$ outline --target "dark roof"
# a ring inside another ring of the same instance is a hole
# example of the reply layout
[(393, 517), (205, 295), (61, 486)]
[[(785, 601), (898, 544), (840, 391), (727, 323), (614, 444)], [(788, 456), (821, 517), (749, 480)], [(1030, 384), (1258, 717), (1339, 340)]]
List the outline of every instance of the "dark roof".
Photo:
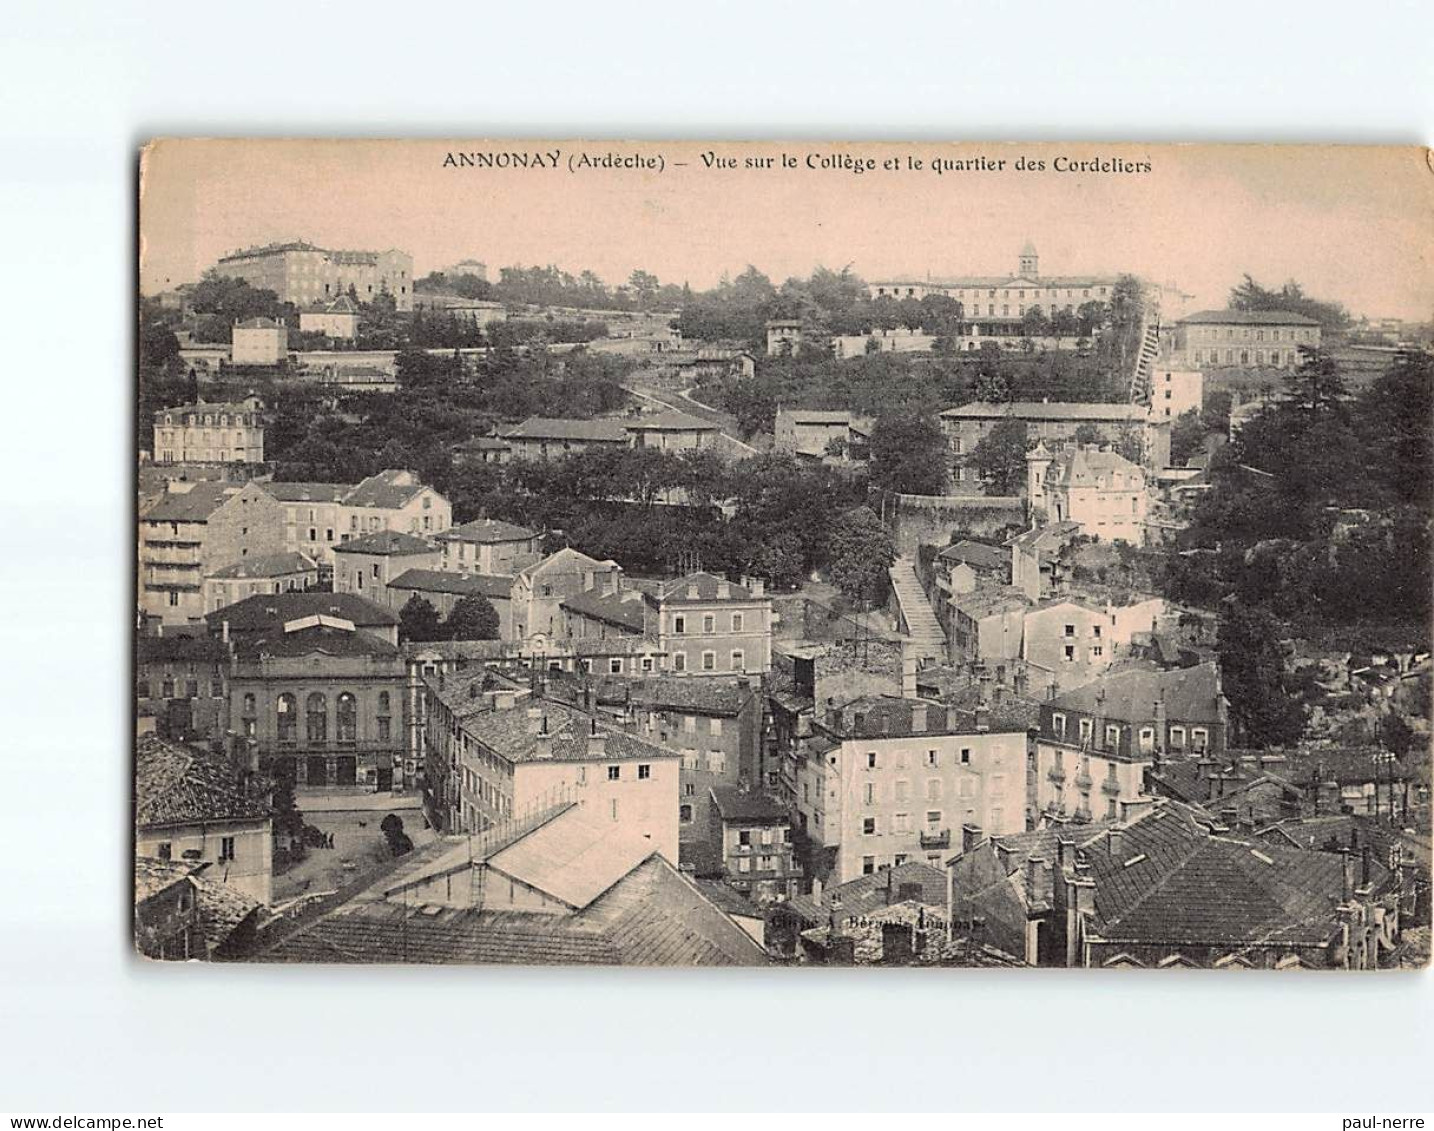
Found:
[(758, 965), (768, 961), (761, 947), (658, 854), (653, 854), (578, 913), (563, 915), (421, 906), (379, 900), (351, 901), (257, 956), (261, 961), (352, 963), (468, 963), (538, 965), (618, 965), (651, 966)]
[(623, 443), (628, 441), (627, 430), (623, 422), (609, 419), (584, 420), (531, 417), (503, 434), (504, 439), (564, 440)]
[(675, 431), (718, 431), (717, 425), (711, 422), (683, 412), (674, 410), (659, 412), (635, 418), (624, 422), (628, 431), (654, 430)]
[(267, 481), (259, 485), (275, 499), (282, 502), (317, 502), (330, 503), (341, 502), (354, 487), (350, 484), (314, 482), (289, 482)]
[(424, 554), (437, 554), (437, 549), (430, 542), (405, 532), (389, 530), (380, 530), (334, 545), (331, 550), (336, 553), (358, 553), (387, 556), (406, 556)]
[(563, 599), (561, 605), (583, 616), (642, 633), (645, 625), (646, 598), (640, 592), (620, 591), (604, 595), (592, 590), (577, 593)]
[(269, 630), (305, 616), (321, 615), (345, 619), (360, 627), (393, 626), (398, 624), (398, 618), (390, 611), (354, 594), (318, 592), (290, 592), (278, 594), (261, 594), (252, 596), (207, 614), (205, 618), (212, 632), (216, 632), (224, 622), (228, 622), (231, 632), (244, 633)]
[(269, 554), (246, 558), (215, 571), (207, 576), (216, 579), (226, 579), (267, 578), (305, 572), (317, 572), (317, 564), (305, 554), (295, 551), (285, 551), (279, 553)]
[[(741, 584), (729, 582), (708, 572), (699, 572), (665, 582), (659, 587), (658, 596), (660, 600), (670, 603), (689, 601), (707, 602), (726, 599), (745, 601), (753, 600), (750, 590)], [(724, 585), (728, 595), (725, 599), (719, 595)]]
[(537, 537), (537, 532), (517, 525), (490, 518), (483, 518), (453, 527), (435, 537), (441, 540), (458, 540), (482, 543), (493, 543), (527, 541)]
[(1022, 402), (1000, 403), (978, 401), (945, 410), (939, 415), (951, 419), (1001, 419), (1067, 421), (1072, 420), (1093, 420), (1135, 422), (1144, 422), (1150, 417), (1147, 406), (1127, 403), (1043, 402)]
[(1245, 311), (1228, 309), (1200, 311), (1177, 320), (1183, 324), (1283, 325), (1318, 326), (1318, 322), (1303, 315), (1287, 311)]
[(664, 709), (707, 715), (737, 716), (753, 693), (742, 676), (715, 676), (702, 678), (653, 676), (635, 677), (602, 676), (597, 685), (598, 702), (604, 704), (632, 704), (649, 708)]
[[(511, 762), (552, 761), (644, 760), (681, 757), (679, 752), (616, 729), (586, 713), (552, 698), (532, 700), (506, 709), (482, 712), (465, 721), (464, 728), (470, 736)], [(589, 740), (594, 733), (603, 740), (601, 752), (590, 752)], [(546, 721), (547, 735), (540, 733)], [(449, 681), (446, 691), (453, 687), (453, 681)]]
[(169, 742), (151, 734), (138, 739), (136, 746), (136, 822), (140, 828), (189, 824), (208, 821), (268, 819), (272, 813), (269, 806), (263, 799), (247, 796), (239, 775), (226, 761), (193, 748)]
[(279, 329), (284, 327), (284, 322), (261, 316), (235, 323), (235, 329)]
[[(987, 709), (987, 727), (984, 731), (977, 728), (975, 714), (929, 700), (885, 695), (866, 695), (848, 702), (818, 720), (821, 727), (843, 738), (895, 738), (925, 735), (961, 735), (1027, 733), (1027, 710), (1016, 705), (995, 705)], [(917, 727), (915, 716), (924, 711), (924, 726)]]
[(318, 302), (305, 309), (304, 313), (341, 314), (359, 314), (359, 308), (349, 296), (345, 294), (328, 303)]
[(242, 490), (243, 485), (220, 481), (201, 481), (192, 483), (187, 490), (167, 490), (151, 508), (140, 516), (142, 521), (203, 522), (228, 499)]
[(1154, 718), (1156, 701), (1164, 698), (1167, 718), (1173, 721), (1219, 722), (1220, 683), (1217, 665), (1213, 661), (1192, 667), (1167, 671), (1145, 670), (1129, 670), (1113, 673), (1060, 695), (1051, 702), (1051, 706), (1128, 722), (1142, 722)]
[(787, 810), (777, 802), (764, 794), (744, 791), (734, 787), (714, 787), (711, 791), (714, 803), (721, 820), (742, 823), (767, 824), (786, 824), (791, 821)]
[(901, 901), (901, 888), (914, 884), (921, 887), (920, 903), (945, 906), (947, 894), (947, 879), (944, 871), (924, 862), (910, 861), (903, 864), (858, 877), (846, 883), (826, 889), (818, 900), (808, 895), (797, 896), (781, 905), (811, 923), (825, 922), (833, 913), (840, 918), (866, 915)]
[(167, 890), (177, 884), (188, 880), (192, 873), (204, 865), (189, 861), (168, 861), (150, 857), (136, 856), (134, 868), (134, 903), (139, 904)]
[(409, 569), (388, 583), (388, 588), (469, 596), (482, 596), (491, 600), (506, 600), (510, 598), (513, 578), (507, 576), (457, 573), (448, 571), (421, 569)]
[(398, 657), (398, 647), (369, 632), (323, 624), (314, 625), (289, 631), (283, 629), (257, 637), (243, 637), (236, 643), (236, 650), (243, 659), (248, 660), (264, 657), (289, 657), (304, 656), (317, 653), (330, 656), (355, 656)]
[(1003, 549), (967, 540), (963, 540), (945, 548), (938, 556), (944, 560), (952, 562), (964, 562), (976, 569), (997, 571), (1010, 568), (1010, 554)]
[(395, 509), (403, 506), (427, 488), (412, 471), (389, 469), (380, 472), (363, 480), (350, 491), (344, 500), (347, 505), (369, 508), (386, 509)]
[(173, 661), (192, 661), (221, 662), (229, 658), (229, 647), (216, 637), (202, 636), (175, 636), (141, 637), (137, 640), (136, 655), (139, 664)]

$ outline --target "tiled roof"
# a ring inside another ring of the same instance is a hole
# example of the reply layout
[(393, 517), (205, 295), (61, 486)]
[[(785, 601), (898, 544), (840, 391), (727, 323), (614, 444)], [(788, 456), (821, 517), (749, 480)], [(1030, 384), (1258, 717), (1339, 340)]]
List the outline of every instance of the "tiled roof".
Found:
[(388, 610), (354, 594), (318, 592), (287, 592), (289, 593), (256, 595), (207, 614), (206, 619), (212, 633), (218, 631), (222, 623), (227, 622), (233, 632), (252, 632), (280, 628), (286, 623), (311, 615), (325, 615), (347, 620), (362, 628), (398, 625), (398, 618)]
[(203, 481), (193, 483), (186, 491), (169, 490), (147, 511), (140, 516), (141, 521), (189, 522), (203, 522), (228, 499), (242, 490), (242, 485), (228, 482)]
[(332, 546), (334, 553), (357, 553), (388, 556), (434, 555), (438, 549), (426, 540), (401, 531), (379, 530)]
[(647, 602), (643, 594), (630, 590), (604, 594), (589, 590), (577, 593), (563, 599), (562, 603), (564, 607), (589, 618), (602, 621), (641, 633), (646, 625), (645, 611)]
[(309, 502), (332, 503), (342, 502), (349, 492), (353, 490), (353, 485), (339, 483), (266, 481), (259, 485), (275, 499), (282, 502)]
[(211, 877), (209, 868), (195, 872), (190, 878), (195, 888), (200, 925), (207, 947), (211, 952), (225, 943), (246, 920), (262, 912), (263, 905), (219, 879)]
[(506, 600), (510, 599), (513, 577), (497, 575), (465, 574), (439, 570), (421, 569), (409, 569), (388, 583), (388, 588), (468, 596), (473, 595), (482, 596), (491, 600)]
[(139, 904), (186, 880), (202, 864), (186, 861), (168, 861), (137, 855), (134, 866), (134, 903)]
[(251, 660), (263, 657), (293, 657), (320, 654), (328, 656), (350, 656), (395, 657), (400, 654), (396, 646), (370, 632), (319, 624), (293, 631), (279, 631), (256, 637), (241, 637), (235, 647), (242, 659)]
[(223, 760), (191, 748), (168, 742), (153, 735), (140, 737), (136, 745), (136, 821), (140, 828), (189, 824), (208, 821), (267, 819), (271, 811), (266, 801), (246, 795), (238, 774)]
[(784, 905), (809, 922), (816, 923), (825, 922), (834, 913), (839, 918), (866, 915), (901, 901), (901, 891), (904, 886), (919, 885), (921, 892), (919, 899), (921, 903), (946, 906), (947, 880), (945, 872), (924, 862), (909, 861), (903, 864), (858, 877), (846, 883), (826, 889), (819, 900), (807, 895), (794, 897)]
[[(464, 724), (468, 734), (511, 762), (554, 761), (646, 760), (680, 757), (679, 752), (620, 731), (577, 709), (549, 697), (502, 710), (489, 711), (476, 716)], [(595, 731), (602, 744), (600, 752), (590, 752), (590, 740)], [(545, 719), (548, 734), (540, 733)]]
[(1073, 521), (1064, 521), (1033, 528), (1012, 537), (1004, 544), (1017, 547), (1026, 552), (1055, 548), (1081, 532), (1081, 524)]
[(305, 554), (294, 550), (246, 558), (215, 571), (207, 576), (214, 579), (240, 579), (276, 577), (305, 572), (317, 572), (317, 564)]
[(183, 661), (222, 662), (229, 658), (229, 649), (221, 640), (208, 636), (161, 636), (157, 637), (140, 637), (135, 645), (138, 664)]
[[(1024, 711), (988, 707), (988, 730), (977, 730), (974, 714), (922, 699), (883, 695), (866, 695), (848, 702), (818, 720), (820, 726), (841, 737), (875, 739), (909, 737), (924, 735), (960, 735), (1025, 733)], [(925, 726), (915, 727), (915, 714), (925, 712)]]
[(950, 604), (973, 620), (1030, 604), (1030, 600), (1020, 588), (1003, 585), (977, 589), (965, 593), (953, 594), (950, 599)]
[(718, 431), (718, 426), (711, 422), (683, 412), (673, 410), (659, 412), (635, 418), (625, 422), (626, 430), (633, 431), (659, 430), (664, 431)]
[(343, 295), (328, 303), (318, 302), (306, 309), (305, 313), (340, 314), (359, 314), (359, 308), (348, 295)]
[(762, 949), (659, 855), (652, 855), (578, 913), (565, 915), (406, 906), (397, 902), (354, 900), (257, 956), (263, 961), (353, 963), (471, 963), (537, 965), (615, 965), (658, 966), (761, 965), (767, 961)]
[(486, 862), (498, 871), (559, 900), (578, 911), (586, 908), (657, 851), (655, 843), (648, 837), (607, 817), (586, 805), (572, 805), (512, 843), (486, 856)]
[(978, 570), (1000, 571), (1010, 568), (1010, 555), (1003, 549), (967, 540), (963, 540), (943, 549), (937, 557), (950, 562), (963, 562)]
[(604, 704), (632, 704), (648, 708), (663, 709), (707, 715), (737, 716), (753, 694), (742, 677), (715, 676), (699, 679), (684, 677), (625, 677), (604, 676), (597, 683), (598, 702)]
[(1177, 321), (1183, 324), (1281, 325), (1318, 326), (1319, 322), (1294, 312), (1281, 311), (1207, 310), (1188, 315)]
[[(263, 405), (256, 400), (254, 403), (244, 402), (206, 402), (200, 401), (196, 403), (171, 406), (157, 410), (155, 414), (156, 418), (165, 414), (183, 415), (202, 414), (246, 414), (261, 410)], [(229, 347), (213, 347), (221, 350)]]
[(457, 540), (487, 544), (507, 542), (527, 541), (537, 537), (537, 532), (532, 530), (496, 519), (482, 518), (452, 528), (436, 536), (440, 540)]
[(279, 329), (284, 327), (283, 323), (274, 319), (260, 316), (235, 323), (235, 329)]
[(785, 417), (791, 419), (795, 423), (826, 424), (849, 424), (852, 418), (852, 412), (845, 410), (827, 410), (801, 409), (779, 409), (777, 414), (778, 418)]
[(378, 509), (399, 509), (427, 488), (412, 471), (389, 469), (364, 479), (349, 492), (344, 501), (347, 505)]
[(589, 442), (603, 442), (628, 443), (627, 429), (622, 421), (607, 419), (584, 420), (531, 417), (503, 434), (504, 439), (560, 440), (575, 440)]
[[(710, 573), (699, 572), (663, 583), (658, 592), (659, 599), (670, 604), (691, 601), (708, 602), (725, 599), (744, 601), (753, 599), (750, 590), (740, 584), (726, 581)], [(724, 598), (720, 596), (723, 585), (728, 596)]]
[(1125, 477), (1126, 489), (1131, 489), (1137, 476), (1144, 477), (1138, 466), (1116, 452), (1102, 450), (1086, 445), (1080, 445), (1064, 451), (1055, 457), (1047, 475), (1048, 480), (1058, 485), (1072, 487), (1090, 487), (1110, 482), (1110, 477), (1118, 472)]
[[(1220, 722), (1219, 710), (1220, 686), (1217, 664), (1210, 662), (1187, 668), (1164, 671), (1146, 671), (1132, 670), (1113, 673), (1060, 695), (1052, 702), (1052, 706), (1129, 722), (1142, 722), (1154, 718), (1156, 701), (1164, 697), (1167, 718), (1175, 721)], [(1104, 691), (1103, 701), (1098, 697)]]
[(1149, 418), (1149, 410), (1146, 406), (1126, 403), (1046, 402), (1022, 402), (998, 403), (977, 401), (945, 410), (939, 415), (948, 419), (978, 419), (993, 420), (1009, 418), (1036, 421), (1071, 421), (1075, 420), (1143, 422)]
[(741, 790), (735, 787), (714, 787), (711, 791), (715, 805), (721, 820), (742, 823), (773, 824), (786, 824), (791, 821), (787, 810), (780, 804), (764, 794)]
[(584, 573), (591, 569), (596, 569), (605, 565), (581, 552), (570, 547), (566, 547), (521, 570), (518, 576), (531, 579), (541, 575), (555, 573)]

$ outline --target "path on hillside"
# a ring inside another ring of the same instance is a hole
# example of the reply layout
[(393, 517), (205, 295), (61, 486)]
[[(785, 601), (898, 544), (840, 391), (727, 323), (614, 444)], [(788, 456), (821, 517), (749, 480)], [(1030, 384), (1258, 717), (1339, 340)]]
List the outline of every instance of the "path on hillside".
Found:
[(918, 579), (914, 559), (899, 556), (890, 568), (889, 575), (906, 630), (913, 643), (918, 659), (929, 659), (939, 663), (946, 660), (946, 638), (938, 619), (932, 609)]

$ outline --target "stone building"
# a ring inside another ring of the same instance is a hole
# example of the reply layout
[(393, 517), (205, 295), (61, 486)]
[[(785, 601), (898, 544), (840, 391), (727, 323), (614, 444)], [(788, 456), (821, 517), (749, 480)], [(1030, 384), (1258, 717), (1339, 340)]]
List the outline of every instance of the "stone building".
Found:
[(1321, 326), (1313, 319), (1288, 311), (1209, 310), (1188, 315), (1176, 323), (1172, 354), (1183, 365), (1200, 370), (1234, 366), (1294, 369), (1300, 364), (1303, 351), (1319, 349), (1321, 342)]
[(228, 729), (228, 677), (230, 650), (226, 642), (206, 636), (140, 636), (136, 641), (136, 713), (140, 718), (154, 718), (156, 732), (160, 737), (182, 742), (222, 742)]
[(288, 331), (284, 320), (264, 317), (258, 317), (235, 322), (232, 329), (231, 358), (235, 367), (271, 367), (280, 365), (288, 359)]
[(353, 593), (383, 604), (389, 604), (385, 591), (390, 582), (410, 570), (434, 570), (440, 568), (442, 553), (436, 544), (414, 535), (392, 530), (382, 530), (357, 536), (333, 546), (334, 564), (333, 588), (335, 593)]
[(346, 294), (332, 300), (317, 303), (300, 312), (300, 331), (319, 333), (331, 338), (345, 340), (353, 340), (357, 338), (360, 322), (359, 306)]
[(383, 294), (391, 296), (399, 312), (413, 309), (413, 275), (412, 256), (400, 250), (372, 251), (325, 250), (302, 241), (257, 246), (229, 253), (218, 261), (216, 271), (221, 276), (245, 279), (253, 288), (272, 290), (281, 301), (303, 307), (347, 295), (367, 305)]
[(155, 412), (153, 424), (153, 457), (157, 463), (262, 463), (264, 459), (264, 403), (256, 396), (252, 395), (239, 402), (208, 403), (201, 401), (196, 404), (163, 408)]

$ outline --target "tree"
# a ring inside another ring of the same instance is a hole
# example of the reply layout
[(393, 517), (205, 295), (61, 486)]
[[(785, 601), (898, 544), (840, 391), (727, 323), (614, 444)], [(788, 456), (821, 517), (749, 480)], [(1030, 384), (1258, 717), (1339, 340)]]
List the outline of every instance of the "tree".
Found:
[(499, 638), (500, 618), (492, 603), (484, 595), (466, 595), (456, 602), (443, 625), (443, 634), (446, 638), (456, 640), (491, 640)]
[(937, 495), (945, 490), (947, 478), (947, 443), (936, 420), (930, 416), (914, 412), (903, 412), (880, 416), (874, 426), (870, 445), (871, 485), (882, 492)]
[(402, 819), (394, 813), (389, 813), (380, 823), (380, 830), (384, 836), (392, 855), (396, 857), (411, 852), (414, 846), (412, 842), (405, 832)]
[(439, 615), (434, 605), (422, 596), (415, 594), (405, 604), (399, 613), (399, 629), (401, 638), (405, 641), (426, 642), (442, 639), (442, 634)]
[(832, 582), (847, 596), (857, 602), (877, 602), (884, 597), (889, 578), (887, 573), (896, 557), (895, 543), (890, 531), (869, 507), (861, 506), (843, 513), (832, 528), (829, 543), (829, 571)]
[(628, 286), (636, 296), (639, 308), (643, 310), (651, 310), (661, 283), (656, 276), (643, 270), (639, 269), (633, 271), (629, 280)]
[(1078, 426), (1073, 437), (1074, 444), (1081, 446), (1098, 446), (1102, 441), (1102, 435), (1100, 430), (1094, 423), (1087, 421)]
[(992, 495), (1013, 496), (1019, 493), (1026, 476), (1025, 456), (1027, 449), (1026, 424), (1019, 420), (1007, 418), (997, 422), (978, 443), (967, 460), (967, 466), (974, 467)]
[(1170, 464), (1174, 467), (1183, 467), (1191, 456), (1197, 455), (1202, 450), (1205, 432), (1199, 411), (1192, 408), (1181, 415), (1172, 423), (1170, 443)]
[(1230, 309), (1245, 311), (1278, 311), (1299, 314), (1317, 321), (1325, 332), (1339, 332), (1349, 328), (1351, 317), (1342, 305), (1318, 300), (1306, 295), (1298, 282), (1290, 280), (1277, 291), (1264, 288), (1246, 273), (1241, 284), (1232, 289), (1229, 298)]
[(1236, 740), (1232, 745), (1260, 748), (1291, 745), (1303, 737), (1306, 721), (1305, 706), (1290, 694), (1284, 656), (1279, 641), (1280, 627), (1274, 616), (1265, 610), (1248, 608), (1232, 597), (1221, 606), (1217, 646), (1223, 690), (1227, 698)]

